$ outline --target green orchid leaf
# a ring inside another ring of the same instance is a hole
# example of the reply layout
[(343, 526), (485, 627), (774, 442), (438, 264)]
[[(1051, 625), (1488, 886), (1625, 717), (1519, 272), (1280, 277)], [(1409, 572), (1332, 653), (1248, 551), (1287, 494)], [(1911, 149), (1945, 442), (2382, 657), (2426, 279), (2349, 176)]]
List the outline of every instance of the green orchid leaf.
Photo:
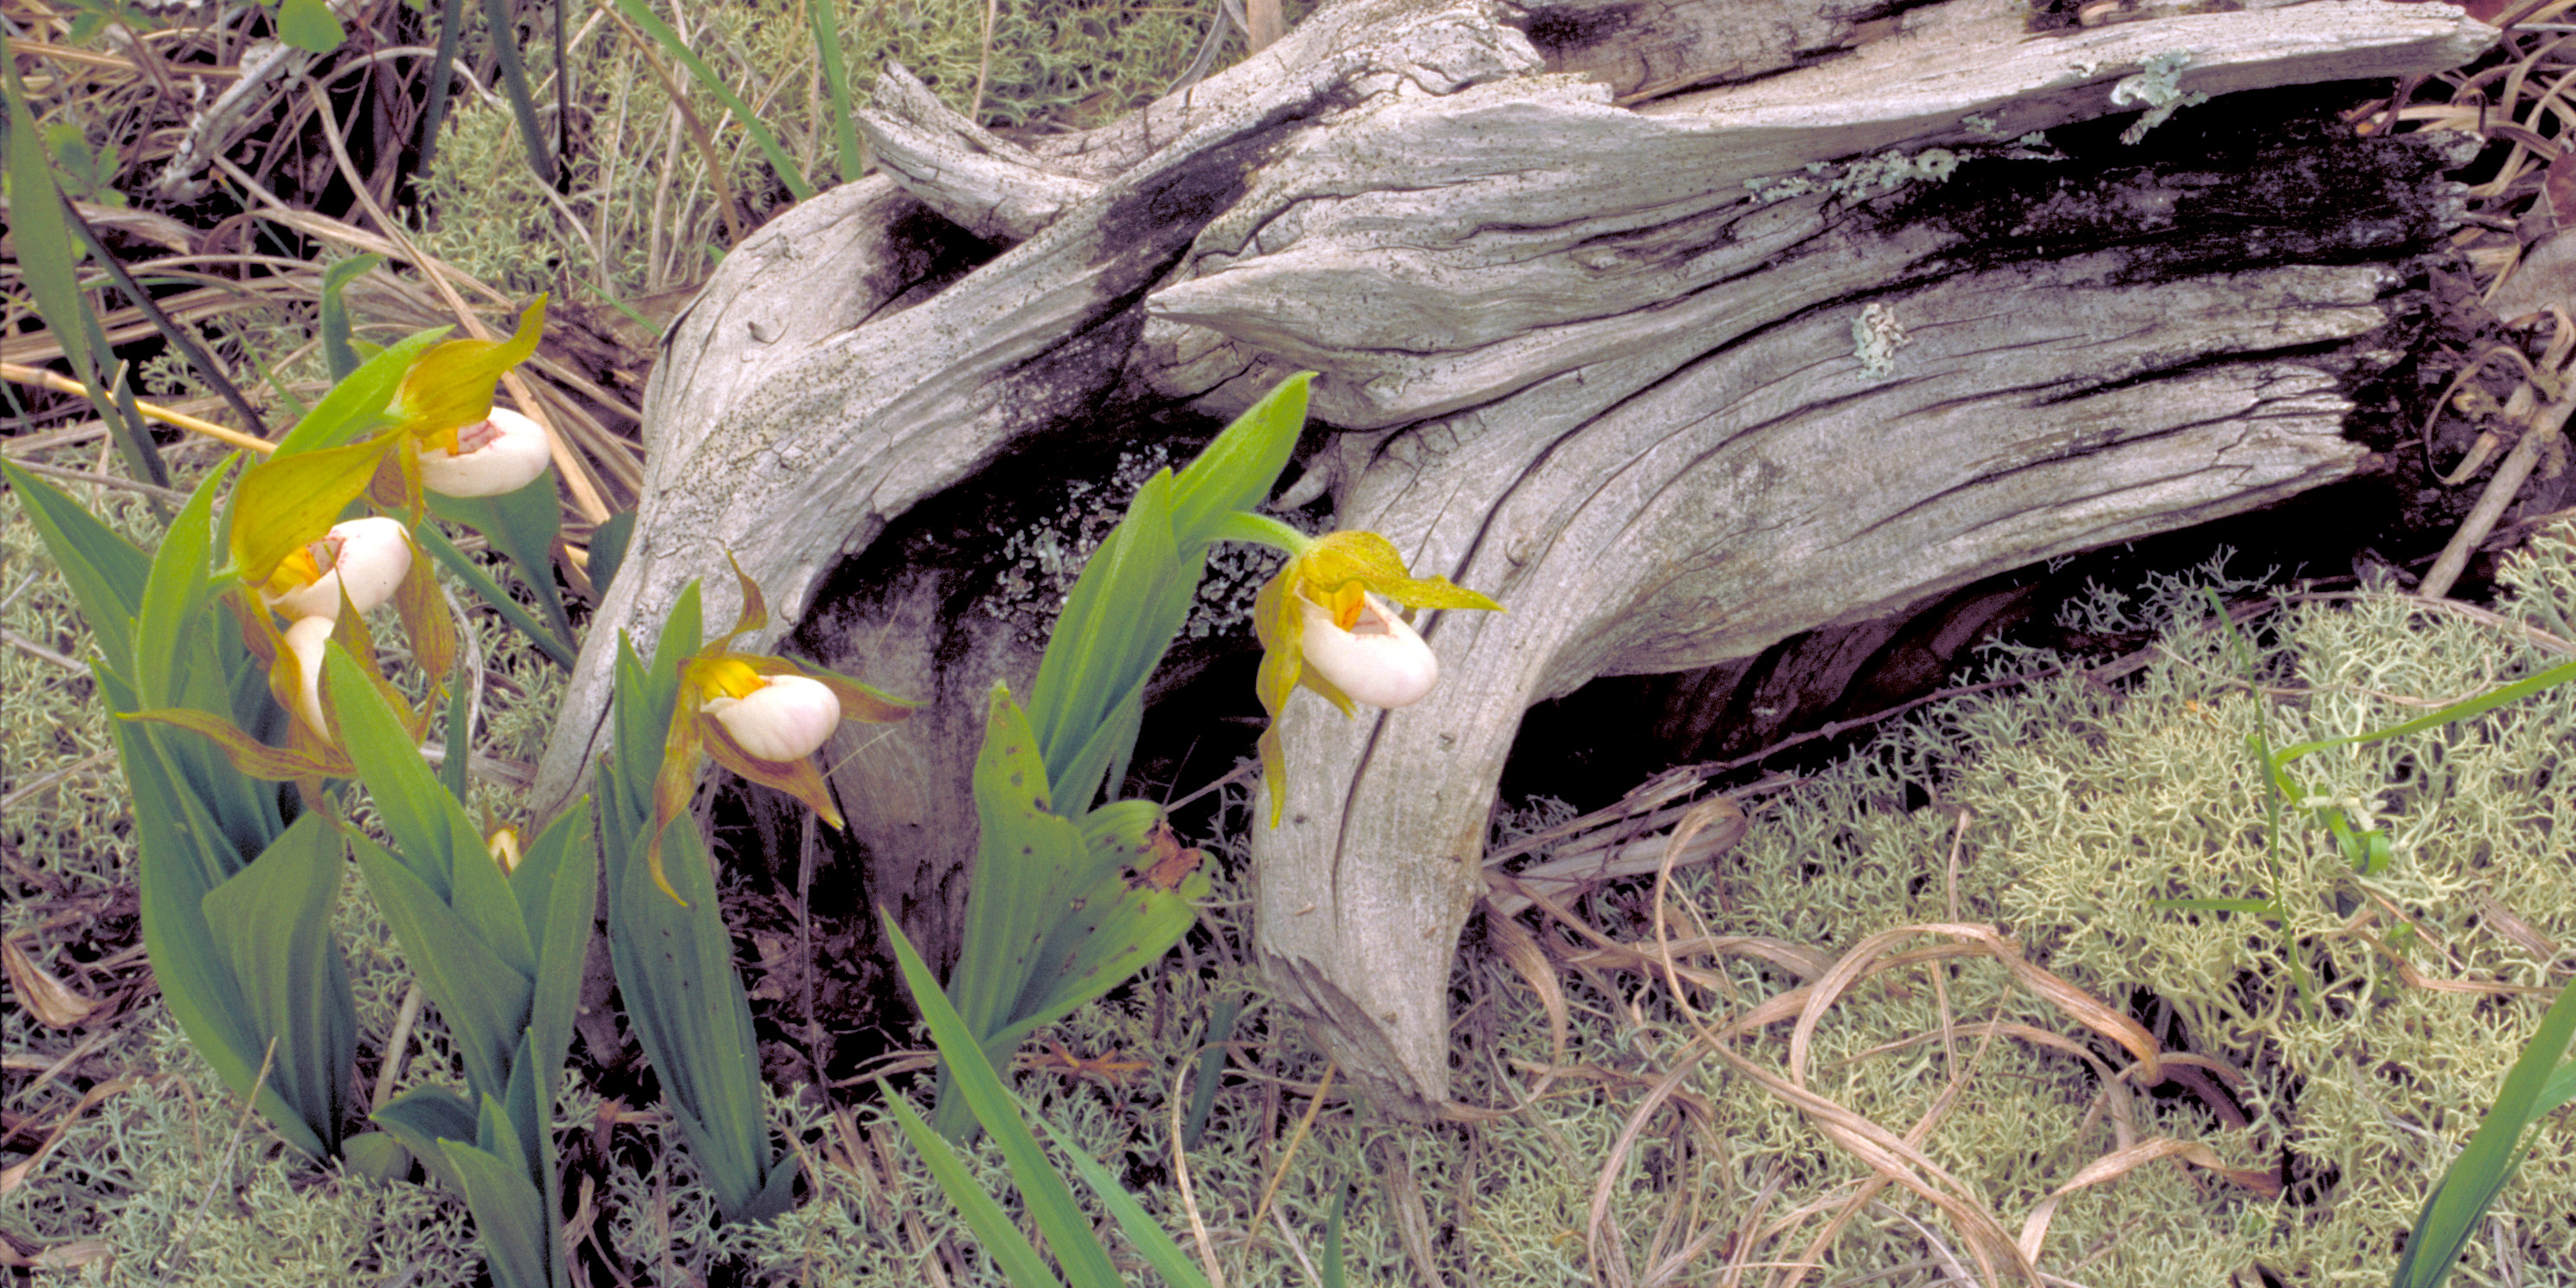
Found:
[(449, 1087), (428, 1084), (407, 1090), (370, 1117), (401, 1143), (436, 1180), (461, 1196), (464, 1192), (462, 1182), (450, 1166), (439, 1142), (446, 1139), (470, 1144), (476, 1135), (477, 1117), (475, 1106)]
[(339, 839), (325, 817), (308, 813), (287, 829), (259, 858), (203, 898), (200, 908), (214, 945), (226, 960), (243, 1012), (269, 1061), (268, 1082), (319, 1137), (323, 1153), (336, 1155), (352, 1105), (350, 1072), (356, 1057), (356, 1015), (346, 966), (330, 927), (344, 865)]
[(1172, 526), (1178, 540), (1184, 548), (1214, 539), (1214, 526), (1227, 511), (1251, 511), (1269, 497), (1295, 448), (1305, 423), (1312, 372), (1301, 372), (1287, 378), (1232, 422), (1179, 476), (1172, 491)]
[(539, 837), (511, 881), (523, 906), (530, 910), (529, 935), (539, 950), (527, 1036), (540, 1089), (551, 1096), (571, 1040), (586, 960), (593, 932), (598, 882), (598, 858), (591, 841), (589, 804), (586, 798), (572, 803)]
[(231, 535), (234, 569), (253, 588), (265, 583), (289, 554), (301, 546), (322, 539), (347, 508), (365, 492), (388, 448), (384, 441), (370, 440), (288, 456), (281, 452), (245, 471), (232, 496)]
[(514, 566), (521, 580), (536, 597), (556, 642), (570, 643), (576, 637), (556, 584), (551, 553), (561, 530), (559, 483), (551, 466), (530, 483), (508, 494), (486, 497), (457, 497), (428, 493), (428, 508), (433, 515), (479, 532)]
[[(205, 916), (204, 899), (243, 867), (243, 860), (184, 784), (161, 737), (146, 727), (119, 719), (110, 725), (134, 800), (140, 911), (147, 954), (165, 1003), (193, 1045), (235, 1094), (252, 1097), (263, 1116), (289, 1142), (314, 1157), (326, 1156), (323, 1126), (307, 1122), (298, 1108), (259, 1075), (268, 1052), (254, 1012)], [(131, 711), (135, 694), (103, 666), (92, 667), (111, 712)]]
[(414, 532), (419, 544), (490, 607), (543, 651), (551, 661), (570, 671), (578, 654), (578, 645), (567, 637), (558, 637), (553, 630), (499, 585), (476, 560), (458, 550), (446, 536), (426, 523)]
[(151, 558), (63, 492), (13, 464), (0, 459), (0, 475), (17, 498), (73, 592), (111, 670), (131, 681), (134, 673), (133, 622), (139, 612), (151, 569)]
[(611, 955), (636, 1036), (662, 1083), (664, 1096), (726, 1221), (756, 1221), (774, 1214), (775, 1172), (794, 1164), (772, 1157), (749, 1006), (732, 963), (732, 936), (722, 919), (710, 867), (693, 817), (671, 821), (661, 838), (667, 873), (688, 906), (677, 905), (661, 892), (641, 858), (644, 842), (640, 835), (623, 848), (624, 859), (608, 904)]
[[(985, 736), (974, 771), (973, 790), (979, 823), (977, 871), (983, 873), (969, 901), (963, 951), (950, 986), (950, 995), (981, 1042), (1012, 1019), (1006, 1008), (1022, 991), (1035, 958), (1088, 856), (1074, 823), (1051, 810), (1046, 772), (1029, 721), (1004, 686), (994, 687)], [(937, 1105), (934, 1121), (944, 1136), (959, 1140), (971, 1123), (953, 1095)]]
[(419, 979), (424, 993), (439, 1009), (464, 1060), (468, 1083), (478, 1094), (500, 1095), (508, 1087), (508, 1070), (530, 1012), (532, 981), (502, 963), (470, 925), (401, 860), (367, 837), (352, 838), (362, 874)]
[(220, 467), (204, 481), (174, 518), (154, 556), (135, 626), (135, 680), (144, 704), (158, 708), (178, 705), (189, 638), (204, 636), (204, 617), (210, 592), (209, 557), (212, 545), (213, 501), (230, 469)]
[(471, 930), (474, 939), (508, 971), (523, 978), (533, 977), (537, 965), (522, 909), (470, 816), (437, 780), (400, 721), (345, 650), (330, 645), (324, 662), (333, 723), (405, 866)]
[(402, 1180), (408, 1173), (415, 1155), (395, 1136), (386, 1130), (357, 1133), (342, 1142), (343, 1165), (347, 1174), (380, 1183), (389, 1183)]
[(1002, 1270), (1006, 1281), (1016, 1288), (1063, 1288), (1063, 1284), (1001, 1205), (978, 1184), (957, 1152), (884, 1082), (878, 1081), (881, 1099), (976, 1237), (977, 1243)]
[(1013, 1047), (1034, 1029), (1056, 1022), (1130, 978), (1171, 950), (1197, 921), (1197, 906), (1211, 896), (1211, 880), (1203, 873), (1193, 873), (1171, 890), (1135, 882), (1125, 872), (1113, 872), (1075, 902), (1058, 934), (1050, 935), (1046, 951), (1013, 1011), (1013, 1022), (997, 1034), (992, 1046)]
[(595, 528), (589, 544), (589, 561), (587, 572), (595, 602), (604, 602), (628, 552), (637, 513), (630, 509), (615, 512)]
[(449, 328), (441, 327), (420, 331), (367, 358), (349, 376), (340, 379), (280, 440), (271, 461), (343, 445), (368, 435), (385, 423), (387, 410), (405, 375), (424, 351), (443, 340)]
[(474, 1218), (495, 1288), (550, 1288), (554, 1283), (554, 1226), (542, 1195), (521, 1170), (489, 1150), (453, 1140), (442, 1140), (439, 1146)]
[[(1186, 577), (1168, 506), (1172, 477), (1164, 471), (1141, 486), (1125, 517), (1088, 561), (1069, 594), (1040, 665), (1027, 714), (1052, 784), (1057, 784), (1057, 807), (1069, 813), (1088, 809), (1111, 762), (1125, 760), (1124, 745), (1100, 736), (1105, 725), (1125, 732), (1124, 702), (1154, 670), (1183, 623), (1196, 577)], [(1165, 621), (1174, 602), (1184, 619)]]
[(1122, 1185), (1114, 1173), (1080, 1149), (1077, 1143), (1041, 1118), (1039, 1123), (1084, 1182), (1100, 1200), (1138, 1254), (1151, 1266), (1163, 1283), (1174, 1288), (1208, 1288), (1209, 1282), (1197, 1263)]

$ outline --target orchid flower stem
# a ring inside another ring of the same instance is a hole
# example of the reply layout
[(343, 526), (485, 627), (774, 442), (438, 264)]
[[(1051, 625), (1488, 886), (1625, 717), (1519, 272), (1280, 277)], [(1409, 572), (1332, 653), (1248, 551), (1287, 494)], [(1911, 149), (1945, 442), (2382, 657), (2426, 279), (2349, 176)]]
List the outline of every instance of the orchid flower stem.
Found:
[(1218, 516), (1211, 525), (1210, 538), (1218, 540), (1230, 540), (1266, 546), (1281, 551), (1293, 558), (1301, 556), (1313, 547), (1314, 539), (1281, 521), (1245, 511), (1229, 511)]

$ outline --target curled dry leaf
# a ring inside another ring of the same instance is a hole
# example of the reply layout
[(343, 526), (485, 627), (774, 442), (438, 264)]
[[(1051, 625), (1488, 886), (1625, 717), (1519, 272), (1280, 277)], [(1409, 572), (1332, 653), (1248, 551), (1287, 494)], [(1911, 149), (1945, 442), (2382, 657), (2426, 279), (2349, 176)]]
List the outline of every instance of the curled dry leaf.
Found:
[(0, 967), (4, 969), (13, 994), (39, 1022), (56, 1029), (67, 1029), (79, 1026), (101, 1004), (96, 1000), (83, 996), (43, 967), (13, 939), (0, 938)]

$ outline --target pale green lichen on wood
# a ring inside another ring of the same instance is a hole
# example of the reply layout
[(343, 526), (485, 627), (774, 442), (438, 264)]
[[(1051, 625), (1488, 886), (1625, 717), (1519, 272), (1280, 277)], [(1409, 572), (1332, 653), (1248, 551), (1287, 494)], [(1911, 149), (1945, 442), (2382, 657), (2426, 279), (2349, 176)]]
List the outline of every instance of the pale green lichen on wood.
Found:
[(1862, 306), (1850, 325), (1854, 346), (1853, 357), (1860, 363), (1863, 374), (1873, 379), (1883, 378), (1893, 372), (1895, 350), (1911, 342), (1890, 306), (1883, 302), (1874, 301)]
[(2184, 92), (2179, 86), (2179, 73), (2193, 61), (2189, 51), (2174, 50), (2155, 55), (2142, 64), (2140, 71), (2115, 83), (2108, 97), (2112, 107), (2141, 105), (2150, 109), (2120, 135), (2123, 144), (2135, 145), (2182, 107), (2206, 103), (2210, 96), (2204, 92)]

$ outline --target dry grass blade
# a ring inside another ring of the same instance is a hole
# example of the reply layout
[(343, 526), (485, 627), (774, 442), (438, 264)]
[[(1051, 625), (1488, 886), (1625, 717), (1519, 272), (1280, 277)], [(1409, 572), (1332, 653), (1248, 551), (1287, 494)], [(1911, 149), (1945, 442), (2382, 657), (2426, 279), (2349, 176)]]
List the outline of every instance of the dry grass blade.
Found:
[(1807, 1088), (1762, 1067), (1720, 1043), (1709, 1048), (1728, 1065), (1802, 1111), (1819, 1129), (1874, 1171), (1924, 1198), (1942, 1211), (1962, 1233), (1987, 1282), (1998, 1282), (2004, 1273), (2035, 1287), (2040, 1281), (2035, 1268), (2022, 1256), (1996, 1216), (1973, 1198), (1974, 1191), (1925, 1154), (1880, 1125)]
[(2267, 1198), (2279, 1193), (2280, 1179), (2271, 1173), (2227, 1167), (2206, 1145), (2169, 1138), (2142, 1141), (2096, 1159), (2042, 1200), (2027, 1218), (2016, 1244), (2025, 1259), (2034, 1264), (2038, 1261), (2048, 1227), (2062, 1201), (2077, 1190), (2108, 1181), (2162, 1158), (2177, 1157)]
[(111, 1097), (149, 1081), (156, 1081), (160, 1075), (147, 1078), (125, 1077), (109, 1079), (90, 1088), (28, 1157), (0, 1171), (0, 1195), (6, 1195), (23, 1185), (54, 1147), (58, 1145), (90, 1110)]
[[(1308, 1138), (1337, 1072), (1337, 1065), (1329, 1060), (1310, 1098), (1309, 1106), (1296, 1125), (1276, 1166), (1265, 1184), (1246, 1229), (1257, 1233), (1303, 1142)], [(1224, 1280), (1218, 1276), (1211, 1276), (1215, 1288), (1223, 1288)], [(1176, 1092), (1174, 1102), (1176, 1106), (1185, 1098)], [(1245, 1260), (1238, 1260), (1238, 1271), (1244, 1268)], [(1244, 1248), (1244, 1257), (1248, 1259), (1249, 1245)], [(1175, 1131), (1174, 1141), (1180, 1140)]]
[(1535, 936), (1513, 919), (1488, 911), (1486, 920), (1488, 941), (1501, 958), (1529, 985), (1547, 1018), (1550, 1034), (1549, 1071), (1542, 1073), (1536, 1085), (1524, 1093), (1525, 1100), (1535, 1100), (1544, 1095), (1554, 1080), (1553, 1069), (1565, 1065), (1571, 1041), (1571, 1017), (1565, 995)]
[(1168, 1137), (1172, 1155), (1174, 1172), (1184, 1211), (1193, 1236), (1193, 1245), (1212, 1288), (1226, 1288), (1227, 1282), (1216, 1254), (1212, 1239), (1197, 1203), (1184, 1146), (1183, 1106), (1189, 1101), (1185, 1090), (1191, 1070), (1185, 1065), (1176, 1069), (1167, 1102), (1169, 1109)]
[[(264, 455), (274, 450), (273, 444), (257, 437), (187, 415), (158, 404), (137, 399), (134, 407), (146, 418), (222, 442), (230, 446)], [(0, 362), (0, 379), (69, 394), (79, 394), (84, 391), (79, 383), (52, 372), (11, 362)]]
[(1412, 1141), (1407, 1137), (1392, 1135), (1379, 1139), (1386, 1196), (1400, 1242), (1424, 1288), (1446, 1288), (1436, 1258), (1427, 1209), (1412, 1164)]

